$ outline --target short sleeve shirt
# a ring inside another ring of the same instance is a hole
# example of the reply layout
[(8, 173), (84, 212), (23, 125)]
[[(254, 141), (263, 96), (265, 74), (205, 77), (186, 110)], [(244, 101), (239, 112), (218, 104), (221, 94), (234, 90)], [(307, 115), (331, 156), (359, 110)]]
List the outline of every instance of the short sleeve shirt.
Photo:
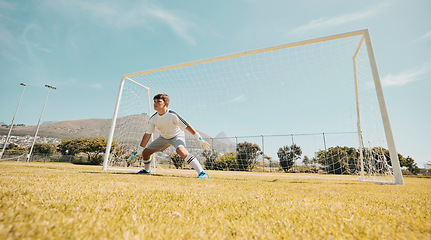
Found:
[(165, 114), (161, 115), (157, 113), (153, 114), (150, 118), (148, 122), (146, 133), (150, 134), (154, 133), (156, 127), (161, 133), (161, 136), (166, 139), (170, 139), (177, 136), (185, 136), (184, 131), (189, 124), (175, 112), (169, 109)]

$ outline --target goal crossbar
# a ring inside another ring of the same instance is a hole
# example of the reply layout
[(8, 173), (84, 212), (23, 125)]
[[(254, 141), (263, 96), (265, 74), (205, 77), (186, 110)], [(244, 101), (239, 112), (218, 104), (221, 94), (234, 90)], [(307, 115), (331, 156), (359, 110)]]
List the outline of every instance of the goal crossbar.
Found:
[(284, 44), (276, 46), (268, 47), (255, 50), (247, 51), (244, 52), (231, 54), (223, 56), (205, 59), (186, 63), (169, 66), (140, 72), (124, 75), (123, 78), (128, 78), (140, 75), (169, 70), (200, 64), (213, 62), (237, 57), (255, 54), (264, 52), (273, 51), (281, 49), (289, 48), (321, 42), (328, 41), (341, 38), (350, 37), (359, 35), (363, 35), (368, 29), (361, 30), (355, 31), (339, 34), (322, 37), (291, 43)]

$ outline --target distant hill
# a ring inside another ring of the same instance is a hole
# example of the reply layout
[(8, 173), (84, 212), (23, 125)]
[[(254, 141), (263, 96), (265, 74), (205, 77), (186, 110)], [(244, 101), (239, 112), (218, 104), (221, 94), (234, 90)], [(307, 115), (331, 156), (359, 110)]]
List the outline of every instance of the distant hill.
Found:
[[(77, 120), (56, 122), (41, 124), (39, 130), (38, 136), (45, 137), (50, 137), (62, 139), (70, 139), (80, 137), (103, 137), (107, 138), (109, 132), (111, 121), (110, 119), (89, 119), (85, 120)], [(36, 130), (36, 125), (31, 126), (14, 126), (12, 131), (12, 135), (19, 136), (34, 135)], [(7, 127), (0, 127), (0, 135), (6, 135), (10, 129)]]
[(41, 123), (41, 124), (45, 124), (54, 123), (58, 121), (46, 121)]
[[(40, 125), (38, 135), (40, 137), (48, 137), (62, 139), (66, 140), (81, 137), (99, 137), (108, 138), (112, 120), (110, 119), (87, 119), (85, 120), (77, 120), (53, 122), (45, 123)], [(223, 139), (223, 137), (211, 140), (209, 136), (204, 133), (199, 131), (201, 135), (213, 145), (213, 147), (222, 152), (232, 151), (232, 143), (234, 148), (235, 144), (227, 139)], [(132, 125), (141, 124), (146, 125), (149, 117), (148, 115), (133, 115), (117, 119), (117, 124), (121, 125), (124, 124), (134, 124)], [(36, 130), (36, 125), (31, 126), (14, 126), (11, 134), (15, 136), (24, 136), (28, 135), (33, 136)], [(191, 147), (200, 145), (194, 140), (194, 137), (186, 130), (186, 137), (187, 139), (186, 144)], [(130, 137), (135, 141), (143, 136), (144, 132), (140, 132), (138, 133), (130, 134)], [(10, 127), (2, 127), (0, 124), (0, 135), (7, 135)]]

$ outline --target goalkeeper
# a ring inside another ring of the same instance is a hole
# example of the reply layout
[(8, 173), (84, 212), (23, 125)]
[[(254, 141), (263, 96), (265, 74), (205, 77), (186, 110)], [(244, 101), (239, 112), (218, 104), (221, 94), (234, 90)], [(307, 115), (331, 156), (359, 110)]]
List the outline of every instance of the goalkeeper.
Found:
[[(171, 145), (175, 147), (177, 153), (190, 165), (198, 172), (198, 178), (208, 178), (208, 175), (204, 171), (198, 160), (185, 148), (185, 134), (184, 130), (188, 130), (196, 139), (200, 144), (203, 149), (209, 149), (210, 144), (203, 140), (199, 133), (189, 124), (176, 113), (173, 111), (168, 109), (169, 101), (169, 96), (165, 94), (158, 94), (153, 97), (154, 103), (154, 108), (157, 113), (153, 114), (149, 119), (146, 131), (138, 148), (137, 154), (142, 154), (144, 165), (144, 169), (138, 172), (138, 174), (147, 174), (151, 173), (150, 165), (151, 161), (151, 155), (156, 152), (163, 151)], [(160, 136), (148, 145), (151, 136), (154, 132), (156, 127), (161, 132)]]

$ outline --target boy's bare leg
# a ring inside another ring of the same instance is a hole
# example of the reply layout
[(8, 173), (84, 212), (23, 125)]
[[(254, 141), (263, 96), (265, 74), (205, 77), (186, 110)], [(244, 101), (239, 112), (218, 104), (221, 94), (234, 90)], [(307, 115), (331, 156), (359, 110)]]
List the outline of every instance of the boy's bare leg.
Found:
[(185, 161), (195, 169), (198, 174), (199, 174), (204, 171), (201, 165), (197, 159), (191, 154), (188, 151), (185, 147), (181, 146), (176, 149), (177, 154), (181, 156)]
[(188, 150), (184, 147), (181, 146), (177, 148), (176, 151), (178, 155), (184, 159), (186, 159), (187, 155), (189, 155), (189, 154)]

